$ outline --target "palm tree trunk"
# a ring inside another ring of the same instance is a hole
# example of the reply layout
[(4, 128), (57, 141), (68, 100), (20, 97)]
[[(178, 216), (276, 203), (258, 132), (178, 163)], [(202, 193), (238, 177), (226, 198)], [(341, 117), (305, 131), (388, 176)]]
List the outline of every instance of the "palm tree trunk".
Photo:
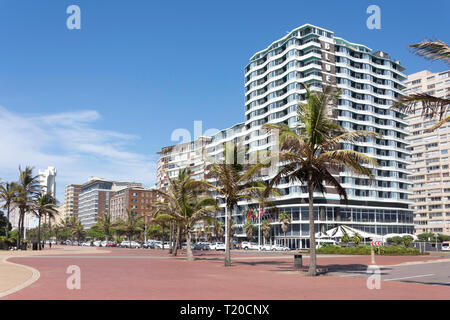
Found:
[(22, 223), (24, 216), (23, 209), (19, 209), (19, 218), (18, 225), (17, 238), (16, 242), (17, 246), (17, 249), (20, 249), (21, 241), (22, 227)]
[(42, 250), (41, 245), (41, 218), (39, 214), (38, 219), (38, 250)]
[(9, 228), (10, 210), (10, 206), (8, 203), (7, 210), (7, 220), (5, 228), (5, 235), (7, 241), (9, 238)]
[(231, 266), (231, 246), (230, 248), (231, 240), (231, 225), (232, 213), (232, 209), (231, 207), (227, 207), (228, 210), (227, 215), (226, 237), (226, 241), (225, 246), (226, 244), (225, 251), (225, 266)]
[(314, 187), (312, 183), (312, 175), (310, 174), (308, 183), (309, 195), (309, 222), (310, 244), (310, 261), (308, 275), (311, 276), (316, 276), (317, 273), (316, 268), (316, 253), (315, 238), (314, 215), (313, 199)]
[(176, 232), (175, 236), (174, 234), (175, 239), (175, 243), (172, 254), (174, 256), (178, 255), (177, 254), (179, 243), (180, 236), (181, 230), (181, 226), (179, 225), (177, 225)]
[(174, 234), (174, 226), (172, 221), (170, 224), (170, 228), (169, 245), (169, 252), (167, 253), (172, 254), (173, 250)]
[(185, 236), (187, 244), (187, 260), (190, 261), (194, 261), (195, 259), (192, 252), (191, 245), (191, 238), (190, 231), (188, 227), (186, 227), (185, 230)]

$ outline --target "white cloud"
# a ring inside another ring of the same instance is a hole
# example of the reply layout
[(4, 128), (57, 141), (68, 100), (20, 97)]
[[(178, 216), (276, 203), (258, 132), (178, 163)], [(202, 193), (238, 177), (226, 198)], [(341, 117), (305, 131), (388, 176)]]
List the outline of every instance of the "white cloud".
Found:
[(95, 122), (102, 117), (97, 111), (91, 110), (34, 116), (17, 114), (0, 106), (0, 179), (5, 180), (16, 180), (18, 166), (32, 165), (38, 170), (53, 166), (57, 168), (57, 194), (58, 200), (63, 201), (64, 186), (71, 183), (84, 183), (91, 175), (116, 180), (141, 182), (149, 187), (155, 183), (155, 156), (137, 153), (130, 150), (133, 143), (140, 139), (136, 136), (115, 131), (95, 129)]

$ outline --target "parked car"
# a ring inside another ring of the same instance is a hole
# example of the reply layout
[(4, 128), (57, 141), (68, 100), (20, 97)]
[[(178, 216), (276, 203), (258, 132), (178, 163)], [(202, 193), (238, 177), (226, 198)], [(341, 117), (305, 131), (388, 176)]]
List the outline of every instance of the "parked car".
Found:
[(291, 249), (289, 247), (283, 246), (276, 244), (274, 246), (273, 244), (271, 250), (274, 251), (290, 251)]
[(99, 241), (94, 241), (93, 244), (93, 246), (98, 247), (100, 247), (101, 242)]
[(155, 249), (169, 249), (170, 247), (170, 246), (169, 242), (164, 242), (164, 243), (161, 241), (157, 241), (154, 243)]
[(148, 241), (145, 243), (144, 243), (142, 247), (148, 249), (154, 249), (155, 247), (155, 241), (151, 240), (149, 241)]
[(72, 244), (72, 245), (77, 246), (79, 245), (78, 241), (74, 241)]
[(264, 251), (271, 251), (273, 247), (273, 246), (269, 244), (265, 244), (261, 246), (261, 250)]
[(194, 245), (193, 249), (196, 250), (200, 250), (204, 251), (206, 250), (210, 250), (210, 248), (208, 244), (204, 243), (198, 243)]
[(139, 242), (131, 241), (131, 244), (129, 240), (125, 240), (121, 242), (120, 246), (124, 248), (141, 248), (141, 244), (137, 243)]
[(441, 250), (446, 251), (450, 251), (450, 241), (444, 241), (446, 242), (442, 242), (442, 245)]
[(112, 241), (108, 241), (106, 245), (106, 247), (117, 247), (117, 243)]
[(85, 242), (84, 242), (80, 245), (83, 246), (91, 246), (91, 243), (87, 241)]
[(100, 243), (101, 247), (106, 247), (107, 245), (107, 241), (103, 241)]
[(217, 250), (215, 251), (223, 250), (224, 252), (225, 248), (226, 248), (224, 243), (220, 242), (214, 242), (210, 245), (210, 249), (213, 250)]
[(241, 248), (245, 250), (259, 250), (259, 245), (257, 243), (253, 242), (242, 242)]

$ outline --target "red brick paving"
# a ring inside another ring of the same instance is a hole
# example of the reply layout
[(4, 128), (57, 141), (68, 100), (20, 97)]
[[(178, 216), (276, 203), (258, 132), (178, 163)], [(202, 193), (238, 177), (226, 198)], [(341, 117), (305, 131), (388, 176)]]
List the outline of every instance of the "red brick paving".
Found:
[[(397, 282), (381, 282), (381, 290), (369, 290), (366, 286), (366, 279), (358, 279), (328, 276), (321, 276), (314, 278), (304, 276), (294, 271), (292, 259), (281, 258), (277, 255), (262, 256), (257, 254), (233, 253), (233, 267), (223, 267), (223, 253), (209, 252), (197, 253), (198, 260), (191, 262), (180, 259), (169, 258), (166, 251), (135, 249), (107, 248), (101, 249), (102, 253), (64, 258), (57, 257), (11, 258), (10, 261), (30, 266), (38, 269), (41, 275), (40, 279), (27, 288), (6, 297), (6, 299), (192, 299), (343, 299), (450, 299), (450, 287)], [(367, 265), (370, 261), (370, 256), (318, 257), (318, 264), (322, 266), (341, 265)], [(81, 290), (68, 290), (65, 283), (68, 276), (65, 272), (69, 265), (78, 265), (81, 270)], [(378, 265), (390, 265), (410, 261), (442, 259), (441, 254), (425, 257), (375, 257)], [(304, 258), (304, 264), (308, 264), (308, 257)], [(155, 258), (144, 258), (150, 256)]]

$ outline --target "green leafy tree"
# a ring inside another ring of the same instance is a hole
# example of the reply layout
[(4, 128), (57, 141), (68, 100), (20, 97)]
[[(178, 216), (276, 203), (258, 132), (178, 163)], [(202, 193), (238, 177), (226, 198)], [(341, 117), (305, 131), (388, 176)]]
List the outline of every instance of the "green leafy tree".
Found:
[(208, 178), (215, 179), (215, 184), (211, 184), (204, 182), (212, 189), (217, 192), (220, 197), (224, 198), (224, 202), (227, 210), (226, 224), (226, 242), (225, 257), (224, 262), (225, 266), (231, 266), (231, 257), (232, 227), (232, 213), (240, 200), (252, 198), (255, 191), (263, 188), (257, 185), (257, 176), (265, 165), (261, 163), (253, 164), (243, 164), (240, 160), (245, 158), (245, 148), (239, 147), (233, 143), (224, 143), (223, 159), (217, 161), (209, 160), (208, 171)]
[(21, 247), (24, 230), (24, 222), (25, 214), (33, 211), (33, 206), (35, 203), (37, 198), (41, 191), (39, 183), (39, 176), (34, 176), (32, 167), (27, 166), (23, 171), (19, 166), (19, 179), (13, 201), (13, 206), (19, 208), (19, 221), (18, 226), (17, 247), (20, 248)]
[(125, 220), (118, 219), (120, 220), (118, 220), (116, 229), (126, 235), (128, 239), (130, 241), (129, 245), (131, 249), (131, 245), (132, 237), (137, 234), (143, 231), (144, 229), (144, 222), (141, 217), (134, 213), (132, 209), (128, 209), (127, 212), (127, 219)]
[(75, 224), (72, 226), (71, 231), (71, 235), (76, 237), (77, 241), (80, 242), (82, 241), (86, 234), (86, 232), (80, 220), (76, 219)]
[(281, 212), (278, 217), (280, 222), (281, 222), (281, 228), (284, 233), (285, 236), (287, 231), (288, 231), (290, 223), (291, 223), (291, 216), (289, 213), (285, 212)]
[(215, 200), (211, 197), (206, 195), (207, 189), (205, 184), (191, 178), (191, 171), (187, 169), (179, 170), (178, 178), (174, 179), (169, 179), (168, 191), (158, 190), (159, 195), (162, 197), (163, 201), (157, 203), (157, 213), (170, 216), (181, 223), (187, 245), (187, 260), (194, 260), (191, 245), (191, 234), (195, 225), (199, 222), (204, 221), (213, 221), (212, 215), (217, 208)]
[(357, 246), (361, 241), (361, 236), (357, 233), (355, 233), (352, 238), (353, 244), (354, 242)]
[(261, 230), (263, 234), (263, 236), (265, 240), (269, 240), (271, 232), (272, 227), (271, 223), (267, 220), (265, 220), (261, 222)]
[(58, 212), (56, 209), (56, 199), (49, 193), (42, 193), (38, 195), (35, 203), (32, 206), (33, 212), (38, 219), (38, 228), (37, 233), (38, 247), (41, 251), (41, 220), (47, 216), (51, 218), (58, 214)]
[[(344, 128), (338, 125), (336, 121), (329, 116), (329, 109), (337, 109), (337, 100), (341, 92), (332, 87), (323, 87), (321, 92), (313, 92), (306, 86), (306, 104), (298, 104), (297, 115), (298, 122), (296, 128), (292, 129), (286, 125), (280, 125), (268, 124), (263, 127), (270, 131), (275, 131), (279, 134), (280, 148), (277, 160), (283, 164), (277, 174), (270, 182), (270, 186), (277, 184), (286, 178), (291, 182), (299, 182), (306, 183), (309, 196), (309, 225), (310, 243), (315, 244), (314, 205), (314, 195), (316, 191), (326, 194), (326, 185), (333, 187), (340, 197), (347, 201), (347, 192), (333, 175), (345, 168), (357, 174), (374, 178), (368, 165), (378, 165), (375, 160), (366, 155), (350, 149), (343, 149), (344, 143), (361, 142), (367, 139), (381, 136), (371, 131), (355, 131), (349, 132)], [(315, 245), (310, 245), (310, 261), (308, 275), (316, 276), (316, 250)]]
[(414, 238), (412, 236), (408, 235), (402, 237), (402, 241), (406, 248), (407, 247), (414, 241)]
[(110, 212), (106, 212), (96, 218), (97, 222), (98, 228), (101, 229), (103, 236), (106, 240), (107, 242), (112, 236), (112, 234), (116, 225), (112, 220), (111, 214)]
[(244, 225), (243, 228), (246, 233), (246, 235), (249, 241), (253, 238), (253, 237), (255, 226), (251, 220), (247, 220)]
[(348, 234), (344, 234), (341, 239), (341, 243), (348, 244), (350, 241), (351, 240)]
[(10, 210), (13, 204), (14, 198), (16, 194), (17, 188), (17, 184), (14, 182), (6, 182), (0, 184), (0, 202), (4, 202), (1, 206), (2, 209), (6, 210), (6, 219), (7, 223), (5, 225), (5, 236), (7, 241), (9, 237), (9, 231), (11, 228), (11, 226), (9, 222), (10, 220)]
[(87, 231), (87, 236), (91, 238), (92, 239), (101, 240), (105, 239), (106, 236), (103, 228), (98, 223), (93, 226)]

